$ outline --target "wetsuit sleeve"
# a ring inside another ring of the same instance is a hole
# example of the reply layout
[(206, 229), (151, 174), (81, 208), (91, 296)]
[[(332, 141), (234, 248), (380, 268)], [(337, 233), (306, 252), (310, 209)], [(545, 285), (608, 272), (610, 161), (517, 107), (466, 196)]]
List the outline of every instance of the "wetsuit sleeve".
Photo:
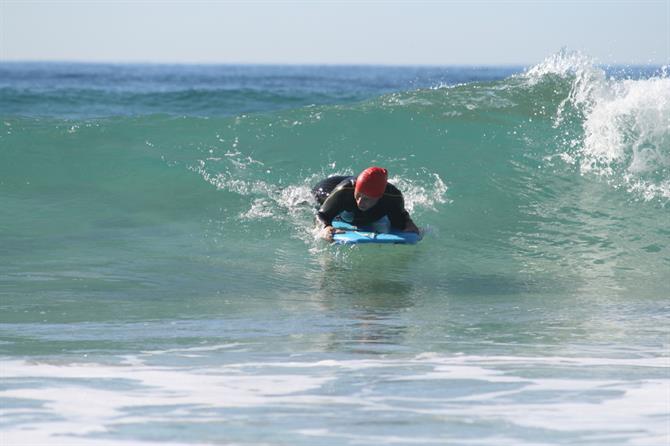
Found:
[(404, 204), (404, 199), (401, 193), (393, 197), (390, 208), (387, 215), (391, 223), (391, 226), (398, 229), (403, 230), (406, 226), (410, 219), (409, 213), (406, 210)]
[(329, 226), (332, 224), (332, 220), (339, 214), (346, 209), (345, 206), (347, 194), (352, 195), (352, 187), (340, 187), (331, 193), (322, 205), (316, 215), (317, 219), (325, 226)]

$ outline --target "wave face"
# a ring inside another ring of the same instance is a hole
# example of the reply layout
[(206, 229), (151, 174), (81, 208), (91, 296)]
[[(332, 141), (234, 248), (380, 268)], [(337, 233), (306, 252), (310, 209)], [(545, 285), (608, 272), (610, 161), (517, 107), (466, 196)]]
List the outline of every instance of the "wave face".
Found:
[[(600, 68), (580, 53), (562, 52), (531, 68), (415, 69), (335, 67), (169, 67), (0, 65), (0, 323), (0, 358), (5, 364), (0, 399), (7, 421), (2, 429), (9, 441), (50, 444), (197, 443), (273, 444), (273, 438), (289, 438), (292, 444), (401, 444), (438, 442), (508, 444), (661, 444), (667, 437), (668, 278), (670, 274), (670, 80), (666, 69), (653, 67)], [(426, 238), (414, 247), (331, 247), (315, 238), (310, 188), (326, 175), (355, 174), (371, 164), (385, 166)]]
[[(670, 193), (670, 80), (662, 69), (632, 76), (609, 75), (578, 53), (560, 53), (530, 69), (498, 80), (431, 87), (387, 94), (352, 103), (311, 105), (262, 113), (225, 116), (133, 115), (99, 118), (26, 117), (3, 113), (3, 206), (11, 211), (4, 237), (23, 250), (21, 235), (77, 233), (84, 228), (96, 232), (107, 226), (214, 222), (226, 234), (272, 234), (271, 238), (297, 237), (312, 246), (310, 186), (330, 174), (354, 174), (371, 163), (388, 167), (392, 181), (404, 191), (409, 210), (430, 235), (423, 247), (434, 255), (435, 273), (453, 265), (454, 254), (474, 270), (513, 268), (514, 274), (552, 271), (553, 277), (570, 276), (581, 270), (588, 281), (595, 270), (617, 283), (619, 270), (644, 276), (668, 270), (667, 205)], [(202, 99), (197, 92), (176, 109), (199, 108)], [(169, 75), (161, 88), (169, 91), (187, 72)], [(52, 98), (33, 91), (43, 103), (34, 110), (51, 111)], [(126, 78), (123, 91), (133, 91), (132, 75), (113, 71), (108, 75)], [(201, 84), (218, 82), (206, 68), (198, 79)], [(260, 91), (273, 82), (258, 74)], [(102, 96), (103, 106), (108, 96), (116, 88), (107, 88)], [(162, 99), (187, 93), (168, 91)], [(65, 84), (79, 82), (62, 74)], [(344, 81), (344, 71), (330, 75)], [(87, 84), (103, 83), (94, 76)], [(35, 220), (35, 211), (46, 214)], [(66, 102), (69, 93), (57, 99)]]

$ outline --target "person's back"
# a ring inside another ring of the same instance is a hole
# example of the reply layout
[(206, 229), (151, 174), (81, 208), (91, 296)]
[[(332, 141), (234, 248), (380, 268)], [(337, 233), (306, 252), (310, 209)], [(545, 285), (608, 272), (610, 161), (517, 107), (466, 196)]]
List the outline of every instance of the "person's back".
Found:
[(322, 205), (335, 188), (346, 180), (352, 180), (356, 177), (352, 176), (345, 176), (339, 175), (337, 176), (332, 176), (325, 179), (316, 184), (312, 189), (312, 194), (318, 204), (318, 205)]

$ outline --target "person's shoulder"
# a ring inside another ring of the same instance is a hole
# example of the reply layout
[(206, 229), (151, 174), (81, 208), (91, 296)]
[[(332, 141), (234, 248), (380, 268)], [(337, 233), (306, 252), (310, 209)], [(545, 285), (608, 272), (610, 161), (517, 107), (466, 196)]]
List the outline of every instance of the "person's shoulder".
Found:
[(338, 192), (336, 191), (351, 189), (353, 190), (355, 186), (355, 177), (346, 177), (345, 179), (338, 183), (336, 187), (334, 188), (333, 193)]
[(386, 188), (383, 195), (389, 198), (402, 198), (402, 194), (400, 190), (394, 185), (388, 182)]
[(350, 201), (353, 201), (354, 191), (354, 181), (348, 178), (339, 183), (332, 191), (327, 198), (325, 203), (330, 203), (331, 205), (335, 203), (339, 203), (338, 206)]

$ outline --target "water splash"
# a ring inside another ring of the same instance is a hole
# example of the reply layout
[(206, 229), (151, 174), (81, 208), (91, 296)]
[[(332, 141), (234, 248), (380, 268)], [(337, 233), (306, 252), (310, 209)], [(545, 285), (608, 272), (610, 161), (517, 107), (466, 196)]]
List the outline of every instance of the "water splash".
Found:
[(570, 80), (570, 91), (557, 108), (553, 127), (561, 130), (569, 120), (581, 121), (581, 134), (565, 137), (565, 132), (560, 145), (563, 150), (560, 158), (577, 163), (582, 174), (594, 174), (604, 178), (616, 188), (622, 188), (647, 201), (655, 199), (670, 199), (670, 80), (665, 69), (660, 70), (657, 76), (639, 80), (607, 78), (604, 70), (596, 65), (595, 61), (581, 53), (562, 50), (527, 71), (525, 75), (530, 87), (553, 77)]
[(405, 206), (408, 212), (412, 213), (416, 210), (429, 211), (437, 211), (436, 205), (447, 203), (446, 195), (448, 187), (437, 173), (429, 173), (424, 169), (419, 175), (430, 180), (423, 182), (419, 180), (411, 180), (405, 177), (396, 176), (389, 179), (389, 181), (398, 187), (403, 193), (405, 200)]

